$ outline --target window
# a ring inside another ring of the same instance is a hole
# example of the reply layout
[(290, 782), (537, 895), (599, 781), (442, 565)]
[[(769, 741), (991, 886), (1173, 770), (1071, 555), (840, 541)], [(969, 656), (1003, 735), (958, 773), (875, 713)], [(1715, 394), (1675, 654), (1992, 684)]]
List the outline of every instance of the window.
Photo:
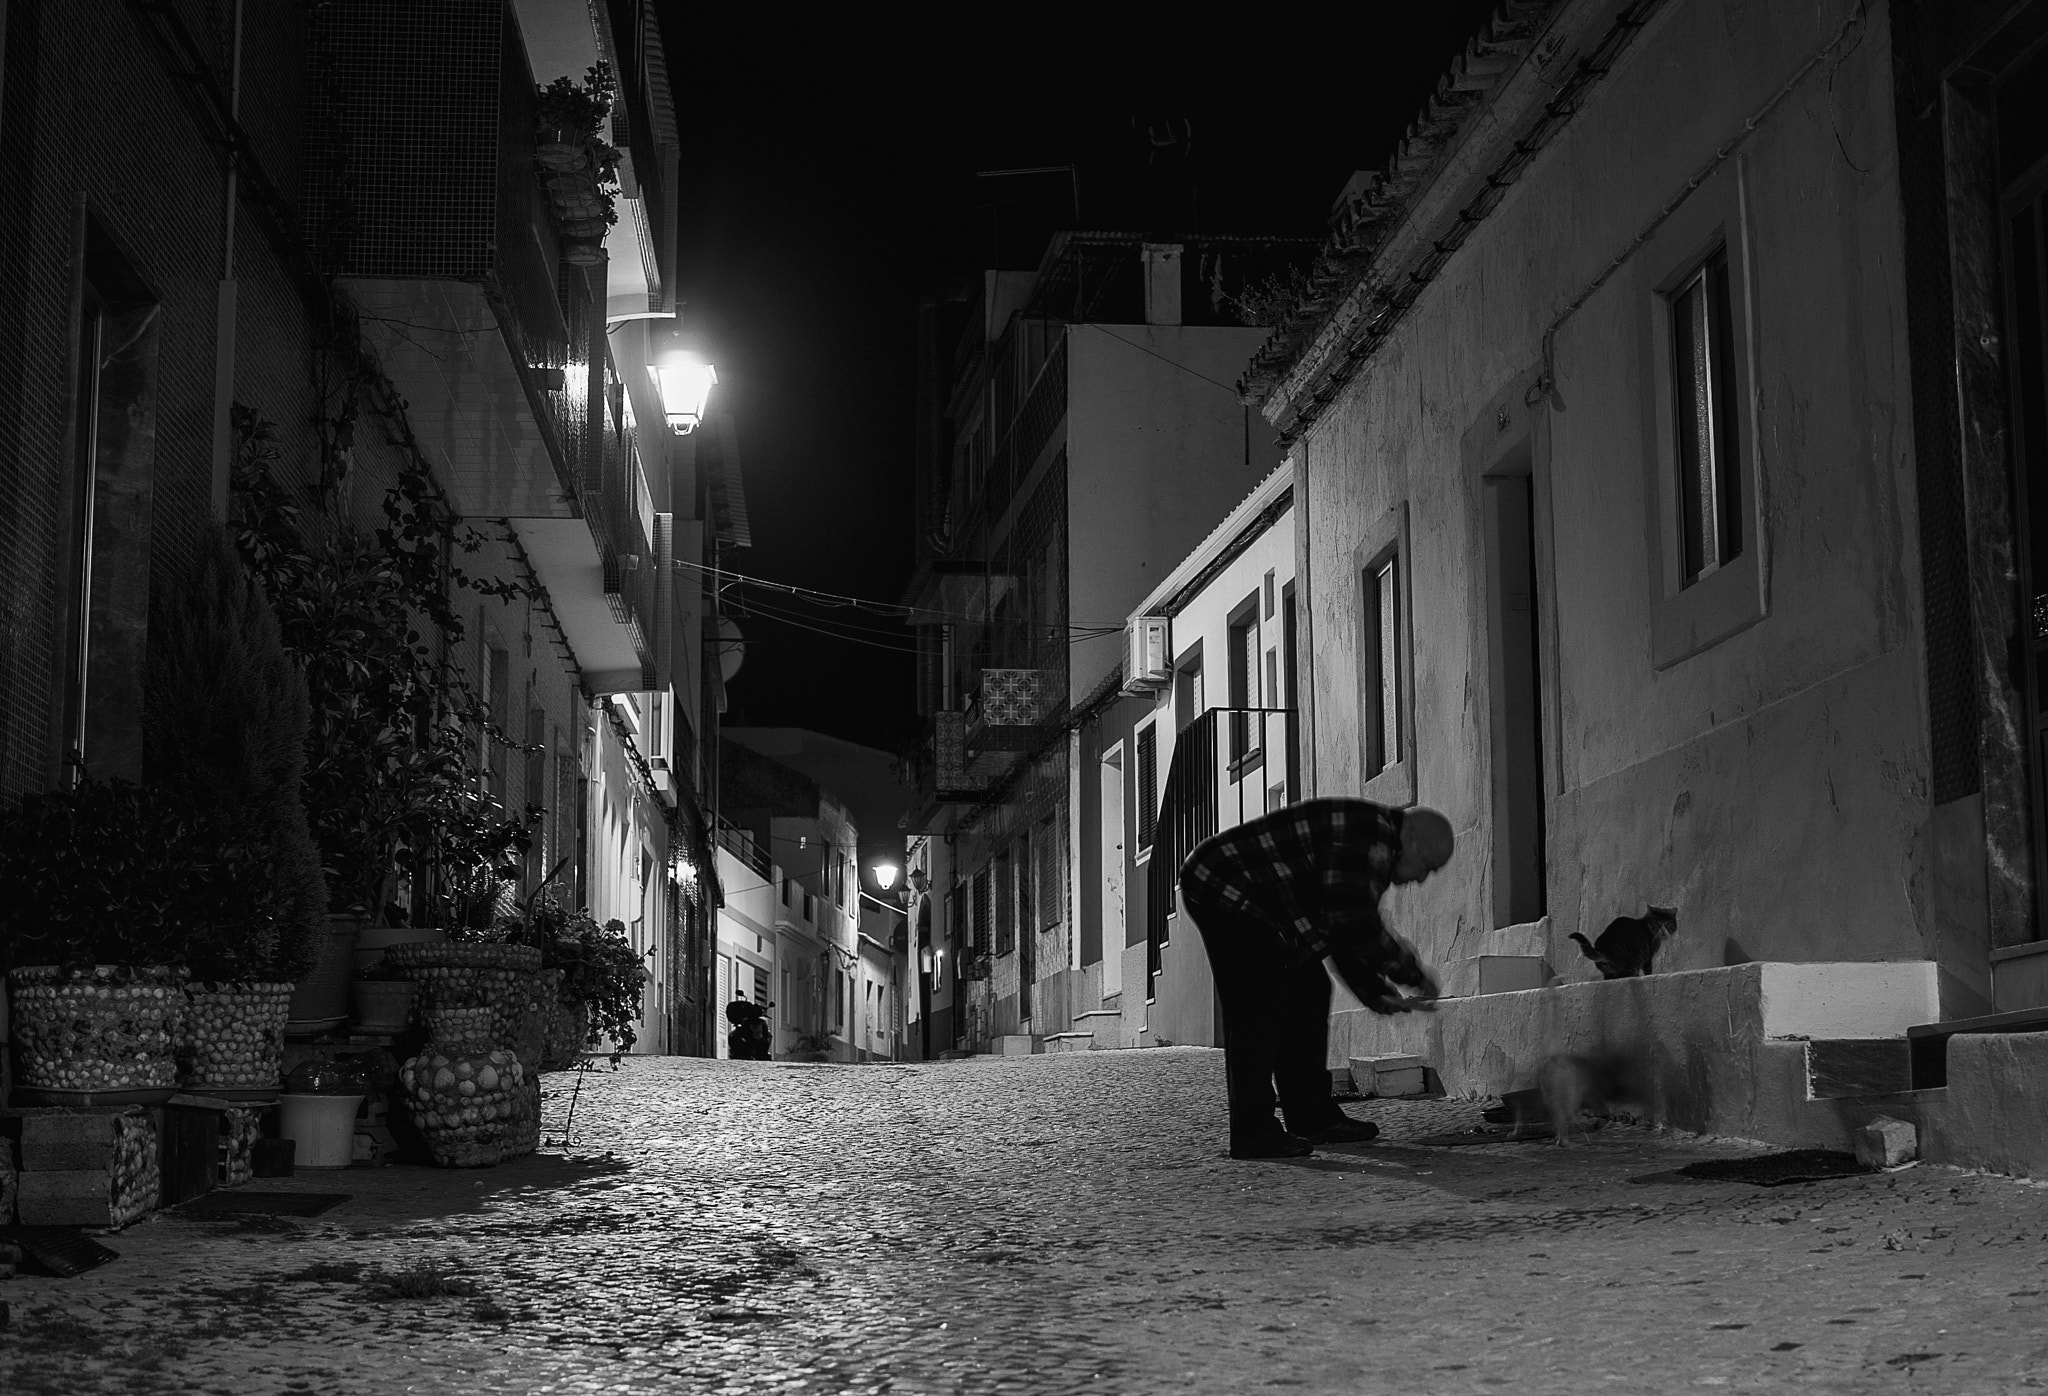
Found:
[[(525, 753), (522, 800), (527, 806), (544, 807), (549, 803), (545, 792), (547, 765), (545, 742), (547, 720), (545, 710), (529, 706), (526, 729), (526, 740), (529, 750)], [(536, 885), (547, 875), (552, 859), (559, 856), (547, 836), (547, 825), (543, 822), (535, 831), (529, 853), (529, 885)]]
[(1749, 300), (1756, 287), (1755, 253), (1741, 190), (1747, 167), (1740, 157), (1701, 184), (1646, 241), (1635, 258), (1643, 312), (1638, 323), (1648, 368), (1643, 408), (1655, 505), (1647, 517), (1651, 661), (1666, 670), (1759, 622), (1769, 612), (1768, 536), (1758, 509), (1756, 370)]
[(1732, 316), (1726, 247), (1717, 249), (1669, 295), (1674, 407), (1682, 580), (1690, 586), (1742, 553), (1739, 435), (1735, 427)]
[[(551, 855), (553, 864), (573, 855), (577, 812), (575, 806), (578, 778), (578, 772), (575, 755), (567, 750), (561, 733), (558, 728), (555, 733), (556, 756), (553, 801), (555, 812), (555, 837)], [(576, 885), (576, 877), (572, 866), (558, 881), (558, 888), (566, 893)]]
[(1400, 761), (1402, 748), (1401, 691), (1405, 677), (1401, 651), (1399, 557), (1397, 551), (1365, 569), (1362, 613), (1366, 630), (1363, 649), (1367, 670), (1365, 719), (1365, 774), (1368, 780)]
[(1137, 737), (1135, 796), (1136, 812), (1137, 846), (1141, 855), (1149, 853), (1155, 838), (1157, 814), (1156, 759), (1156, 721), (1141, 729)]
[(495, 731), (486, 731), (482, 738), (485, 750), (484, 773), (485, 792), (496, 805), (503, 806), (506, 800), (507, 746), (499, 737), (513, 729), (509, 705), (509, 653), (496, 639), (495, 633), (487, 631), (483, 642), (483, 675), (490, 722)]
[(1011, 953), (1015, 948), (1015, 909), (1013, 883), (1014, 858), (1011, 850), (1006, 849), (997, 855), (993, 865), (994, 871), (992, 891), (994, 922), (994, 954), (1001, 955)]
[(834, 1028), (843, 1030), (846, 1018), (846, 980), (844, 972), (834, 969)]
[(1043, 853), (1042, 841), (1027, 832), (1019, 841), (1020, 852), (1016, 869), (1017, 883), (1016, 899), (1018, 926), (1028, 936), (1035, 928), (1034, 909), (1036, 886), (1036, 866)]
[(1035, 845), (1039, 851), (1040, 882), (1037, 899), (1041, 926), (1048, 927), (1056, 925), (1063, 919), (1064, 899), (1064, 860), (1061, 855), (1065, 828), (1056, 818), (1049, 817), (1040, 823)]
[(972, 916), (970, 945), (985, 952), (990, 946), (992, 895), (991, 883), (992, 875), (990, 866), (984, 866), (974, 877), (972, 889)]
[(792, 905), (792, 882), (787, 872), (780, 872), (780, 901), (785, 908)]
[(63, 710), (59, 758), (70, 768), (66, 775), (141, 779), (143, 682), (149, 603), (160, 306), (89, 214), (82, 253), (72, 427), (74, 446), (71, 477), (62, 502), (58, 634), (63, 644)]
[(814, 921), (816, 916), (814, 896), (810, 889), (804, 888), (802, 898), (802, 916), (805, 921)]
[[(1230, 623), (1228, 633), (1228, 701), (1231, 708), (1244, 709), (1260, 707), (1260, 648), (1257, 595), (1247, 599)], [(1260, 725), (1246, 712), (1235, 712), (1230, 719), (1230, 757), (1233, 764), (1241, 763), (1257, 752), (1260, 745)]]

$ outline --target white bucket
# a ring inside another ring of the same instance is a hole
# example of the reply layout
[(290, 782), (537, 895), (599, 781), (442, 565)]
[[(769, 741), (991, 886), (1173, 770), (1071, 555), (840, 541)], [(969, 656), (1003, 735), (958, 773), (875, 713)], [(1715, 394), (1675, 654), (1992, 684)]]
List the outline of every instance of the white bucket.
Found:
[(287, 1093), (280, 1096), (280, 1137), (295, 1141), (294, 1167), (345, 1168), (353, 1163), (354, 1120), (364, 1097)]

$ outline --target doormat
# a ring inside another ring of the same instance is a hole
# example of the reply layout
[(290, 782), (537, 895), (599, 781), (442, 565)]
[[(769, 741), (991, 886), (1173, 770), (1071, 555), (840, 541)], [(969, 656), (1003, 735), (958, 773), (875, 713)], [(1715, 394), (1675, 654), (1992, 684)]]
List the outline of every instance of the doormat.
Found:
[[(1555, 1130), (1547, 1123), (1507, 1128), (1491, 1128), (1432, 1135), (1404, 1142), (1418, 1146), (1444, 1148), (1486, 1144), (1542, 1141), (1555, 1143)], [(1572, 1126), (1572, 1137), (1581, 1138), (1599, 1126), (1600, 1121), (1586, 1121)]]
[(175, 1214), (186, 1216), (228, 1216), (261, 1215), (307, 1217), (317, 1216), (350, 1199), (350, 1194), (269, 1191), (213, 1191), (173, 1208)]
[(40, 1272), (62, 1278), (72, 1277), (117, 1258), (118, 1253), (94, 1241), (77, 1228), (57, 1226), (0, 1225), (0, 1242), (19, 1247), (28, 1263)]
[(1807, 1149), (1742, 1158), (1709, 1160), (1692, 1163), (1675, 1170), (1678, 1175), (1699, 1180), (1740, 1182), (1767, 1187), (1861, 1175), (1878, 1171), (1859, 1163), (1852, 1154), (1829, 1150)]

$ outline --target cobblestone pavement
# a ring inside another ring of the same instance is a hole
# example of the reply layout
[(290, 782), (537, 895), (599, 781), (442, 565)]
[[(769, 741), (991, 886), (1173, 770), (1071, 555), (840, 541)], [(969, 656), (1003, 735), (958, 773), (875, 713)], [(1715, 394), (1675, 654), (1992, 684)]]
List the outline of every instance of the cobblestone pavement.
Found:
[[(0, 1393), (311, 1392), (1233, 1392), (1267, 1388), (1341, 1392), (1625, 1391), (2009, 1392), (2048, 1386), (2048, 1189), (1934, 1168), (1780, 1188), (1633, 1179), (1741, 1148), (1610, 1124), (1571, 1150), (1523, 1142), (1443, 1150), (1413, 1140), (1476, 1123), (1479, 1102), (1353, 1103), (1384, 1126), (1383, 1140), (1288, 1163), (1233, 1163), (1222, 1154), (1220, 1053), (1178, 1049), (855, 1068), (637, 1058), (584, 1079), (571, 1146), (489, 1171), (358, 1170), (250, 1185), (352, 1194), (350, 1201), (315, 1218), (155, 1219), (108, 1240), (121, 1259), (76, 1279), (0, 1282), (13, 1321), (0, 1335)], [(549, 1077), (551, 1131), (559, 1136), (572, 1074)]]

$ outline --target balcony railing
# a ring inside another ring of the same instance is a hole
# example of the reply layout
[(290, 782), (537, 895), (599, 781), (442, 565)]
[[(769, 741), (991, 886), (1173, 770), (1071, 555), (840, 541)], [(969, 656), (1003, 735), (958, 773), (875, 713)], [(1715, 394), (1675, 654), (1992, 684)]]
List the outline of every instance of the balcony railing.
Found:
[(1177, 732), (1159, 810), (1147, 877), (1148, 998), (1153, 996), (1175, 904), (1180, 867), (1195, 846), (1225, 828), (1234, 827), (1276, 805), (1299, 797), (1289, 767), (1282, 764), (1283, 754), (1295, 750), (1296, 714), (1291, 708), (1212, 708), (1194, 718)]
[(772, 863), (766, 851), (753, 838), (750, 833), (721, 818), (718, 822), (717, 833), (718, 843), (752, 871), (772, 885), (774, 881)]

